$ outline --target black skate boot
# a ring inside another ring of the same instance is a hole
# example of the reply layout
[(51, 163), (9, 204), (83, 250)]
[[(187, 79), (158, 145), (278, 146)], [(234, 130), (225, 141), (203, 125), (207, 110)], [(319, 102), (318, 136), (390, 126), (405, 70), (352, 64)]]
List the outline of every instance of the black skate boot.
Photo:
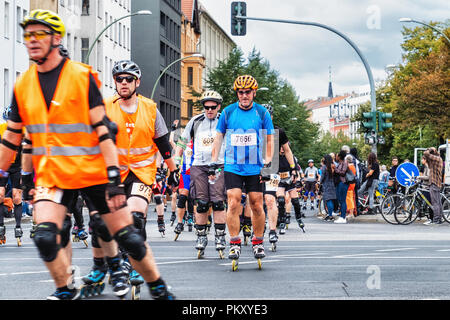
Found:
[(176, 213), (174, 212), (172, 212), (170, 220), (170, 226), (174, 226), (173, 225), (176, 219)]
[(6, 227), (4, 226), (0, 226), (0, 245), (2, 245), (6, 243)]
[(225, 230), (216, 228), (215, 231), (215, 247), (216, 251), (218, 251), (220, 259), (224, 259), (223, 251), (225, 250), (226, 246), (225, 234), (226, 234)]
[(113, 293), (120, 298), (123, 299), (129, 290), (128, 281), (128, 273), (122, 262), (122, 260), (118, 257), (113, 258), (107, 258), (109, 269), (111, 283), (113, 287)]
[(21, 239), (23, 235), (23, 231), (22, 231), (21, 227), (17, 227), (13, 230), (15, 231), (15, 237), (17, 240), (17, 242), (18, 246), (22, 246), (22, 242)]
[(197, 253), (197, 258), (199, 259), (203, 257), (204, 256), (204, 252), (206, 248), (208, 241), (207, 237), (206, 226), (197, 226), (197, 230), (196, 231), (197, 235), (197, 239), (195, 248), (198, 250)]
[(278, 238), (277, 234), (275, 230), (270, 230), (269, 233), (269, 241), (271, 244), (271, 249), (274, 253), (276, 251), (277, 241), (278, 243)]
[(158, 227), (158, 231), (160, 232), (162, 237), (166, 236), (165, 235), (165, 226), (164, 217), (162, 216), (158, 216), (157, 223)]
[(180, 222), (182, 223), (179, 222), (176, 226), (174, 230), (175, 234), (176, 234), (175, 237), (174, 241), (176, 241), (181, 233), (184, 229), (184, 223)]
[(162, 279), (157, 280), (158, 284), (152, 286), (149, 282), (148, 284), (150, 291), (151, 297), (155, 300), (175, 300), (176, 298), (169, 290), (168, 286), (166, 285)]

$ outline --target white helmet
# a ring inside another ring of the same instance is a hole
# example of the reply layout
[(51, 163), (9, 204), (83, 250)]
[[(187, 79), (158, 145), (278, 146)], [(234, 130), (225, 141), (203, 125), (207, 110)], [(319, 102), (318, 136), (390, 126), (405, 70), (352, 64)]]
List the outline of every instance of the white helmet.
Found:
[(112, 76), (115, 77), (115, 75), (120, 74), (130, 74), (136, 76), (137, 80), (141, 78), (141, 71), (138, 65), (134, 62), (130, 60), (123, 60), (115, 62), (114, 66), (112, 70)]
[(218, 93), (217, 92), (212, 90), (204, 91), (200, 98), (200, 103), (201, 101), (202, 105), (207, 101), (213, 101), (219, 104), (221, 104), (223, 100), (222, 96)]

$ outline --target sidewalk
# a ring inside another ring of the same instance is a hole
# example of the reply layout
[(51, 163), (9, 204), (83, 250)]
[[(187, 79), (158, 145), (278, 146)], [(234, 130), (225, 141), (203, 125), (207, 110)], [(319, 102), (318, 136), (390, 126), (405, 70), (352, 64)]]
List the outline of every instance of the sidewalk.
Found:
[[(15, 225), (15, 219), (13, 218), (5, 218), (4, 220), (4, 224), (7, 225)], [(31, 223), (32, 219), (32, 217), (27, 215), (25, 216), (23, 216), (21, 222), (24, 223)]]

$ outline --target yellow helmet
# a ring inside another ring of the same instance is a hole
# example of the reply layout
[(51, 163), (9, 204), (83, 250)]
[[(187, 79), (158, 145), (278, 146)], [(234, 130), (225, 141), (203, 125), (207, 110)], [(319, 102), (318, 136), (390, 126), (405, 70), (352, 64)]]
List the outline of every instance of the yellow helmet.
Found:
[(237, 77), (234, 83), (234, 89), (235, 91), (239, 89), (251, 89), (255, 90), (258, 89), (258, 84), (255, 78), (250, 75), (243, 75)]
[(200, 101), (203, 105), (206, 101), (213, 101), (219, 104), (221, 104), (223, 100), (221, 95), (215, 91), (211, 90), (207, 91), (206, 91), (201, 95), (200, 100)]
[(50, 28), (55, 32), (60, 34), (63, 38), (65, 34), (65, 26), (61, 18), (55, 13), (53, 11), (40, 9), (33, 10), (27, 17), (26, 16), (20, 24), (22, 29), (31, 24), (41, 24), (45, 25)]

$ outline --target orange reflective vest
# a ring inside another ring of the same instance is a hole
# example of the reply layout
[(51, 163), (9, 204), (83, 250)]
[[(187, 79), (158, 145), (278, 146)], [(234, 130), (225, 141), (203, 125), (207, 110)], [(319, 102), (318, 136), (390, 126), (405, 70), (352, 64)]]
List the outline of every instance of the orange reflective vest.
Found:
[(55, 187), (63, 189), (77, 189), (109, 182), (106, 175), (106, 165), (100, 150), (97, 134), (91, 125), (89, 114), (89, 74), (93, 74), (98, 86), (100, 85), (97, 75), (89, 66), (68, 59), (63, 66), (51, 104), (48, 110), (41, 88), (38, 77), (37, 66), (33, 65), (17, 80), (14, 89), (20, 115), (32, 142), (32, 156), (36, 177), (36, 185), (50, 188)]
[(117, 144), (122, 181), (124, 181), (130, 170), (144, 183), (151, 186), (155, 181), (156, 169), (156, 160), (158, 150), (153, 140), (155, 132), (155, 125), (157, 110), (156, 103), (152, 100), (139, 95), (137, 100), (138, 104), (136, 122), (130, 138), (127, 132), (125, 120), (119, 104), (118, 95), (105, 99), (106, 112), (111, 121), (116, 123), (118, 127)]

